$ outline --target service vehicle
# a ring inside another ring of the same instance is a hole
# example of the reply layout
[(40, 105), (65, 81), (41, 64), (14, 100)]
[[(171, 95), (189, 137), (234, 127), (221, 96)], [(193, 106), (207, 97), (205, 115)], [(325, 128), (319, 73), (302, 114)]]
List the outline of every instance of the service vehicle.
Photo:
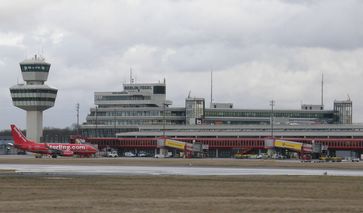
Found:
[(108, 152), (107, 155), (107, 157), (118, 157), (118, 153), (115, 151), (111, 151), (113, 152)]
[(125, 157), (135, 157), (136, 155), (134, 153), (130, 152), (126, 152), (124, 153)]

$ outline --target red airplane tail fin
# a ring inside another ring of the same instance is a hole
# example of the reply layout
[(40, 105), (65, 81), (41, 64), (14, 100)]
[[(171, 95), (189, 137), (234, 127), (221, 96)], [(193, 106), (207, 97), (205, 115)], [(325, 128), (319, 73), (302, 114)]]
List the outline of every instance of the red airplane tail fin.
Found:
[(29, 141), (22, 133), (13, 123), (11, 126), (11, 131), (14, 141), (15, 144), (20, 144), (29, 142)]

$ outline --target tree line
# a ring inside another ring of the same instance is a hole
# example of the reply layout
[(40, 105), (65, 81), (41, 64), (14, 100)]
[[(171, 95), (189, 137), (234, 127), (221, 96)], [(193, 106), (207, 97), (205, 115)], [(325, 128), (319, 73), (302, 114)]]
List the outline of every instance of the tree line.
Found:
[[(43, 142), (55, 142), (64, 143), (69, 142), (70, 136), (73, 135), (77, 135), (77, 130), (76, 125), (72, 125), (71, 127), (62, 128), (46, 127), (43, 130), (43, 136), (41, 140)], [(0, 132), (0, 136), (3, 137), (11, 137), (11, 130), (9, 129), (5, 130), (1, 130)], [(25, 130), (21, 131), (26, 135), (26, 131)]]

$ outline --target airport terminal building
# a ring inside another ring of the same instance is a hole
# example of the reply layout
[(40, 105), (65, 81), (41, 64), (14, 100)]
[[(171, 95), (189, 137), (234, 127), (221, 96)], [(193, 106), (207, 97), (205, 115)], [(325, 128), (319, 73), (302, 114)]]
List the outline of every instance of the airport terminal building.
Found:
[[(232, 157), (237, 153), (251, 151), (257, 154), (266, 149), (266, 139), (271, 138), (277, 138), (311, 145), (317, 143), (329, 148), (329, 152), (333, 155), (342, 150), (350, 150), (352, 156), (359, 156), (363, 151), (363, 124), (352, 124), (352, 100), (334, 101), (331, 111), (324, 109), (323, 105), (302, 105), (300, 109), (285, 110), (277, 109), (235, 109), (232, 103), (211, 103), (208, 108), (204, 98), (196, 97), (186, 97), (184, 107), (172, 107), (172, 101), (166, 99), (166, 83), (134, 83), (124, 84), (124, 90), (116, 92), (95, 92), (95, 107), (91, 108), (85, 122), (80, 127), (82, 136), (89, 143), (97, 144), (100, 149), (110, 148), (118, 150), (120, 156), (127, 152), (155, 154), (159, 153), (159, 144), (160, 138), (167, 138), (191, 144), (202, 144), (208, 150), (203, 150), (204, 156), (215, 157)], [(171, 149), (176, 154), (180, 152), (175, 149)]]
[[(185, 98), (185, 107), (172, 107), (172, 101), (166, 99), (166, 82), (162, 83), (137, 83), (124, 84), (124, 90), (117, 92), (95, 92), (94, 102), (96, 107), (91, 108), (85, 122), (81, 126), (81, 134), (86, 137), (114, 137), (123, 135), (128, 136), (160, 137), (164, 134), (170, 134), (177, 131), (179, 135), (198, 135), (212, 137), (213, 133), (224, 132), (240, 132), (240, 135), (230, 135), (233, 136), (241, 136), (253, 129), (261, 133), (254, 135), (255, 136), (269, 136), (271, 131), (271, 125), (277, 133), (282, 129), (289, 131), (301, 129), (330, 128), (332, 124), (340, 124), (346, 128), (356, 128), (352, 126), (352, 100), (339, 101), (335, 101), (332, 110), (325, 110), (322, 105), (302, 105), (300, 109), (285, 110), (273, 109), (238, 109), (234, 108), (232, 103), (211, 103), (209, 107), (206, 107), (206, 103), (204, 98), (189, 97)], [(253, 136), (248, 133), (246, 136)]]

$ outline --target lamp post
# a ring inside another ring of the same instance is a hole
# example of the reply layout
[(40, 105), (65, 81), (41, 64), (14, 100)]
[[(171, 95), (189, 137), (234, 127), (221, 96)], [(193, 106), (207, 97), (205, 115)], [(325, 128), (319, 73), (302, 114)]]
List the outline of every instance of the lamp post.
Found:
[(80, 105), (78, 102), (76, 105), (77, 119), (77, 135), (79, 135), (79, 113)]
[(98, 114), (97, 116), (98, 110), (98, 106), (96, 106), (95, 109), (95, 137), (98, 137)]
[(165, 142), (165, 128), (166, 124), (165, 111), (166, 111), (165, 106), (166, 105), (164, 101), (163, 106), (163, 134), (164, 144)]
[(273, 111), (274, 109), (275, 101), (273, 100), (270, 101), (271, 111), (271, 115), (269, 116), (271, 116), (270, 120), (271, 128), (271, 138), (275, 137), (274, 136), (273, 128), (275, 127), (273, 126), (274, 120), (274, 111)]
[(116, 118), (117, 114), (117, 110), (116, 112), (117, 109), (114, 109), (114, 129), (113, 127), (114, 131), (114, 135), (116, 138), (116, 128), (117, 122), (116, 124), (117, 120)]
[(162, 132), (162, 145), (161, 145), (159, 150), (159, 154), (164, 155), (165, 155), (166, 151), (165, 149), (166, 135), (165, 129), (166, 123), (165, 113), (166, 109), (165, 110), (166, 104), (164, 100), (163, 105), (163, 117)]

